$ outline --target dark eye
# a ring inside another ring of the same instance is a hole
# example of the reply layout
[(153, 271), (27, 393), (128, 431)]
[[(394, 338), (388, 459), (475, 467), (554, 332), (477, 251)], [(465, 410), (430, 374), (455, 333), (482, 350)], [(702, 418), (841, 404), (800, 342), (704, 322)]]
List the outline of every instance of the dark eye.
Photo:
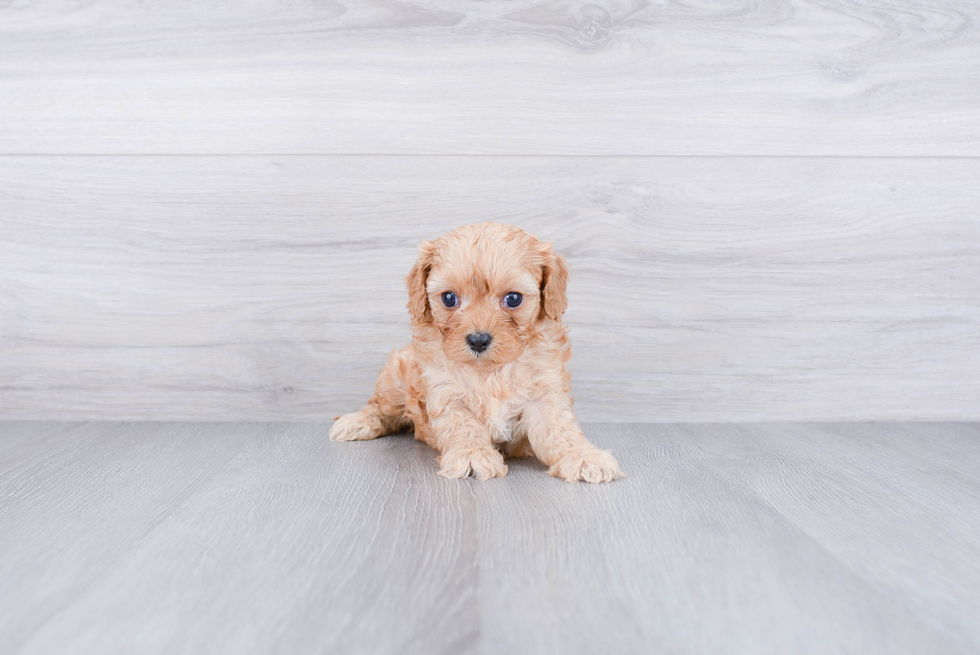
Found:
[(455, 307), (458, 303), (458, 299), (455, 293), (450, 291), (442, 293), (441, 299), (445, 307), (450, 308)]
[(506, 307), (511, 308), (515, 308), (520, 306), (523, 300), (522, 294), (517, 292), (510, 292), (505, 295), (503, 299), (503, 303)]

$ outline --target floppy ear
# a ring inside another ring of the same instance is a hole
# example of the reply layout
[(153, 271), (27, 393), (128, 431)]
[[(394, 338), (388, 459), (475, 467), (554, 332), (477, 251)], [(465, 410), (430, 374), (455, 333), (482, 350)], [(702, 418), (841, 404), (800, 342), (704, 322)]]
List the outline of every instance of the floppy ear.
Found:
[(542, 265), (543, 273), (541, 285), (541, 309), (539, 318), (546, 316), (554, 320), (559, 320), (567, 306), (566, 287), (569, 273), (567, 263), (564, 258), (553, 251), (551, 244), (547, 244), (543, 250), (544, 261)]
[(431, 321), (431, 311), (428, 304), (426, 286), (428, 276), (431, 269), (433, 255), (435, 248), (432, 242), (423, 241), (419, 246), (419, 257), (407, 276), (406, 281), (408, 289), (409, 299), (407, 305), (413, 324), (418, 324)]

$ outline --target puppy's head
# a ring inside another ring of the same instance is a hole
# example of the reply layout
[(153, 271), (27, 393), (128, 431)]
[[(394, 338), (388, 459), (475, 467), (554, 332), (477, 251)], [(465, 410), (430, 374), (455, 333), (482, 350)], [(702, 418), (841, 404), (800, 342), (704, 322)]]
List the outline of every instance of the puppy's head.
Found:
[(567, 264), (550, 246), (516, 227), (492, 223), (482, 223), (461, 227), (436, 240), (420, 244), (419, 259), (407, 277), (409, 296), (408, 308), (415, 328), (433, 325), (442, 337), (442, 348), (448, 358), (454, 362), (482, 365), (504, 364), (517, 358), (536, 335), (540, 321), (559, 320), (566, 307)]

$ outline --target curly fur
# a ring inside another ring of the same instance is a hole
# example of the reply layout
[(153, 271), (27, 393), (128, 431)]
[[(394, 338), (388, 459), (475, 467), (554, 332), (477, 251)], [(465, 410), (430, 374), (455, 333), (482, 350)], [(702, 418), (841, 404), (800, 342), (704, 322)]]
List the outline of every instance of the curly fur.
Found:
[[(505, 457), (535, 456), (549, 467), (549, 474), (571, 482), (607, 482), (623, 476), (614, 457), (587, 442), (573, 412), (567, 363), (571, 347), (561, 317), (566, 307), (567, 263), (548, 245), (516, 227), (492, 223), (464, 226), (419, 247), (419, 259), (406, 277), (414, 338), (410, 346), (392, 352), (377, 381), (374, 393), (361, 411), (339, 417), (331, 428), (330, 439), (342, 441), (369, 439), (414, 428), (415, 436), (440, 452), (438, 474), (452, 479), (473, 476), (482, 480), (506, 475)], [(466, 336), (475, 332), (488, 332), (493, 338), (487, 351), (477, 354), (467, 345)], [(507, 308), (501, 300), (509, 292), (521, 292), (524, 300), (518, 308)], [(457, 307), (446, 308), (440, 299), (445, 291), (453, 291), (461, 301)]]

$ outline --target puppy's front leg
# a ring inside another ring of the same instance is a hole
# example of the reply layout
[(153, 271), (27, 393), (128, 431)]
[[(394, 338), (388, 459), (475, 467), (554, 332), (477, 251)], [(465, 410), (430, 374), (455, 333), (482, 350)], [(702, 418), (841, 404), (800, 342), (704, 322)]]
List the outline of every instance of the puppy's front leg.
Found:
[(611, 453), (597, 448), (586, 439), (573, 413), (569, 399), (561, 394), (557, 396), (536, 401), (528, 404), (522, 414), (522, 426), (537, 458), (549, 467), (548, 474), (570, 482), (583, 481), (593, 483), (608, 482), (625, 476)]
[(503, 477), (508, 471), (500, 452), (494, 448), (490, 428), (461, 408), (444, 411), (438, 418), (430, 418), (430, 425), (435, 433), (436, 439), (441, 455), (438, 460), (440, 464), (438, 475), (448, 478), (463, 478), (472, 475), (480, 480), (487, 480), (494, 477)]

